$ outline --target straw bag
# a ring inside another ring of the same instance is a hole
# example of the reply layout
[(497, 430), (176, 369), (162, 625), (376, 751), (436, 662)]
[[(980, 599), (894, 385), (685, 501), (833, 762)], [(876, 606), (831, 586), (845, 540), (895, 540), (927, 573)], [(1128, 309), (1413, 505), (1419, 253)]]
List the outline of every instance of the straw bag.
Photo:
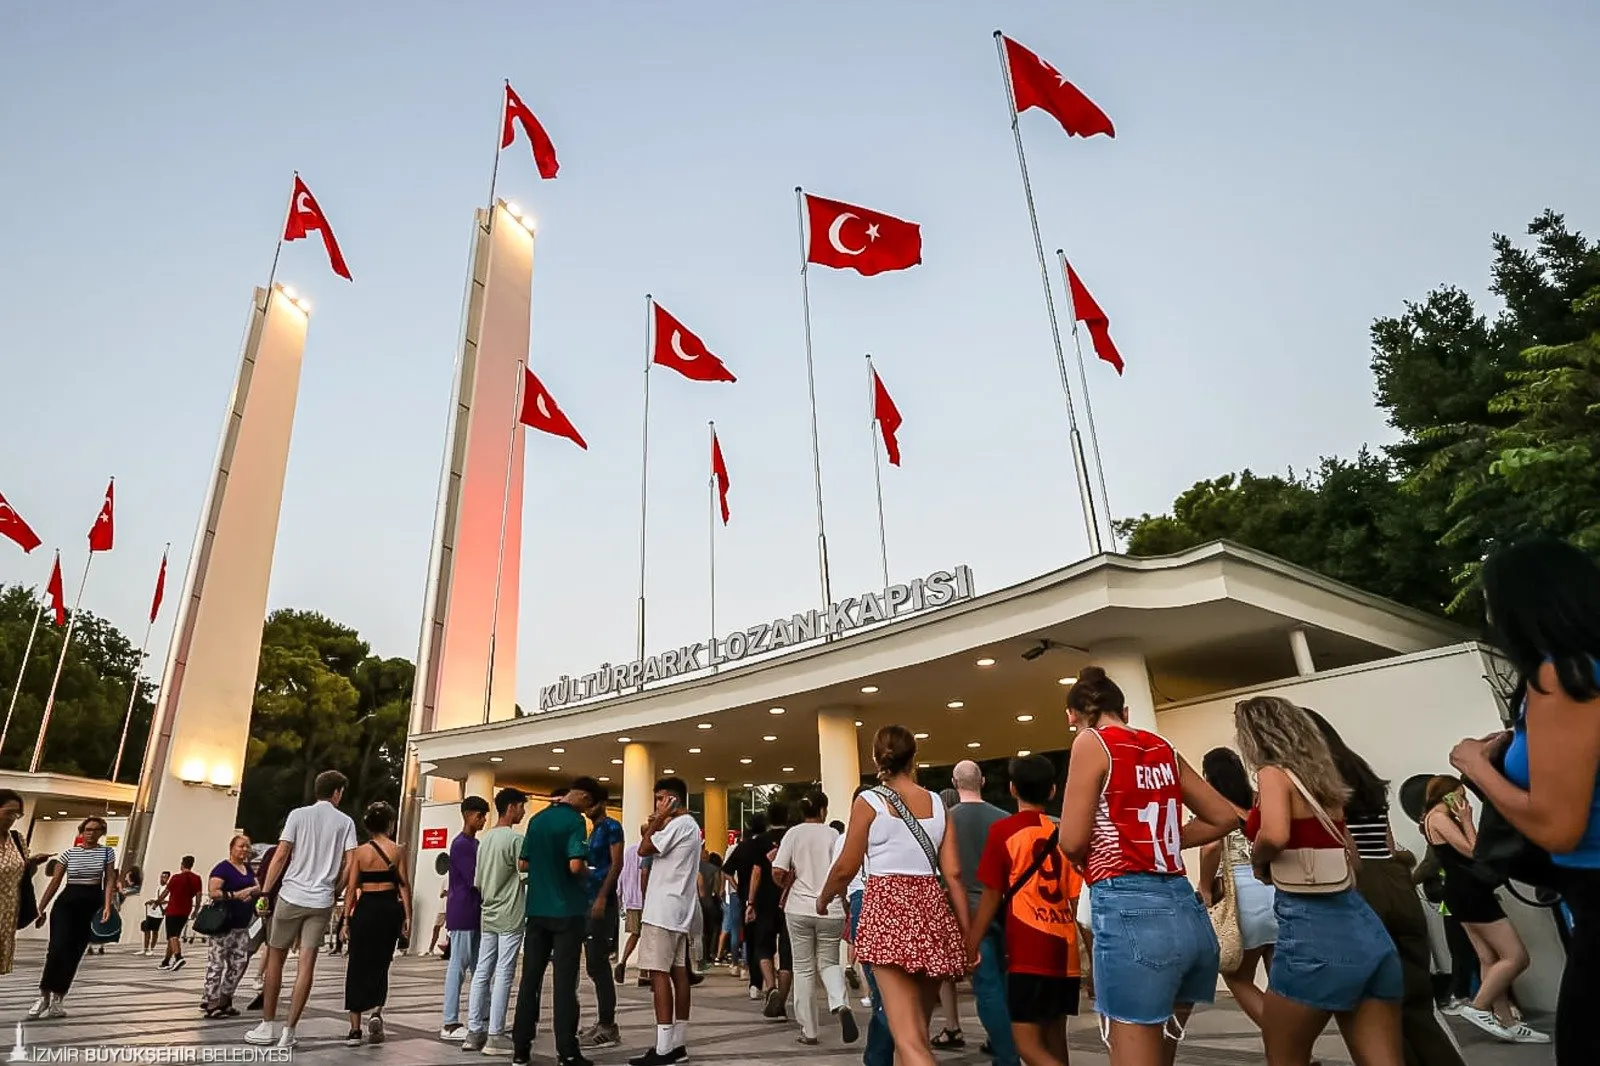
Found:
[(1332, 837), (1341, 841), (1342, 848), (1305, 848), (1285, 849), (1270, 863), (1273, 884), (1282, 890), (1298, 894), (1331, 894), (1349, 889), (1354, 883), (1354, 870), (1360, 861), (1347, 836), (1341, 832), (1296, 774), (1285, 768), (1284, 772), (1312, 809), (1317, 820)]
[(1243, 959), (1242, 935), (1239, 919), (1237, 891), (1230, 868), (1226, 861), (1226, 845), (1224, 845), (1224, 862), (1216, 878), (1221, 887), (1220, 898), (1208, 908), (1208, 915), (1215, 931), (1220, 950), (1219, 971), (1224, 974), (1234, 973), (1241, 967)]

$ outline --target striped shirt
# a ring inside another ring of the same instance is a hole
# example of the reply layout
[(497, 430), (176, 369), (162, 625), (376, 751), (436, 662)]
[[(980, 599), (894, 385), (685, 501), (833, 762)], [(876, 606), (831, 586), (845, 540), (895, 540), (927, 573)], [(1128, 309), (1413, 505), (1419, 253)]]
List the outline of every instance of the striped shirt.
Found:
[(114, 865), (115, 855), (113, 848), (105, 846), (90, 848), (74, 846), (60, 853), (56, 858), (66, 869), (66, 883), (100, 885), (108, 865)]
[(1392, 857), (1389, 841), (1390, 828), (1386, 812), (1375, 816), (1368, 814), (1356, 815), (1346, 812), (1346, 826), (1361, 858), (1373, 860), (1384, 860)]

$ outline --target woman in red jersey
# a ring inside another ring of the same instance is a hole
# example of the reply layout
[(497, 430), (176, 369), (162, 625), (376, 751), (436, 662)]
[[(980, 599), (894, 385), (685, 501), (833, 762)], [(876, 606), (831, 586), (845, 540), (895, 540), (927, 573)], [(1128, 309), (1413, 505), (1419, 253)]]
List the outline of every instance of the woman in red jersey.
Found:
[[(1088, 667), (1068, 692), (1068, 709), (1079, 735), (1072, 746), (1060, 827), (1060, 845), (1073, 862), (1085, 868), (1090, 890), (1096, 1005), (1113, 1066), (1171, 1066), (1191, 1005), (1214, 1000), (1220, 950), (1211, 924), (1186, 875), (1181, 851), (1220, 839), (1240, 821), (1230, 805), (1159, 734), (1130, 727), (1124, 694), (1100, 667)], [(1186, 825), (1182, 820), (1185, 806), (1196, 814)]]

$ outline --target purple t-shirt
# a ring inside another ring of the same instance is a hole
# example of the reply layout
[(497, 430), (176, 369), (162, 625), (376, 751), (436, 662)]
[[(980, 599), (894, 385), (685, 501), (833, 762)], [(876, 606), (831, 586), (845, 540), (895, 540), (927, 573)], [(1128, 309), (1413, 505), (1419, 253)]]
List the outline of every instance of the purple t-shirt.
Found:
[(449, 854), (448, 893), (446, 904), (446, 928), (452, 932), (476, 932), (480, 929), (481, 895), (475, 885), (475, 876), (478, 846), (478, 840), (463, 833), (454, 837)]
[[(240, 892), (256, 884), (255, 875), (249, 872), (241, 872), (228, 861), (222, 861), (212, 869), (209, 877), (221, 879), (223, 892)], [(224, 900), (223, 905), (227, 908), (228, 920), (223, 932), (248, 928), (253, 918), (253, 900)]]

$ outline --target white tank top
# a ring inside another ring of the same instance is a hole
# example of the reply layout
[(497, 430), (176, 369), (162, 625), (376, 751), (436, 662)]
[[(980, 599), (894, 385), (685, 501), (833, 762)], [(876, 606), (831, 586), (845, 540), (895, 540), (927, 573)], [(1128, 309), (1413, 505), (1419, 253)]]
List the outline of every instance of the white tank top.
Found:
[[(869, 828), (867, 862), (869, 877), (895, 874), (917, 876), (934, 876), (935, 872), (922, 848), (898, 814), (893, 811), (881, 797), (871, 790), (861, 795), (874, 811), (874, 818)], [(942, 802), (934, 795), (932, 818), (917, 819), (934, 847), (937, 856), (946, 827), (946, 813)]]

